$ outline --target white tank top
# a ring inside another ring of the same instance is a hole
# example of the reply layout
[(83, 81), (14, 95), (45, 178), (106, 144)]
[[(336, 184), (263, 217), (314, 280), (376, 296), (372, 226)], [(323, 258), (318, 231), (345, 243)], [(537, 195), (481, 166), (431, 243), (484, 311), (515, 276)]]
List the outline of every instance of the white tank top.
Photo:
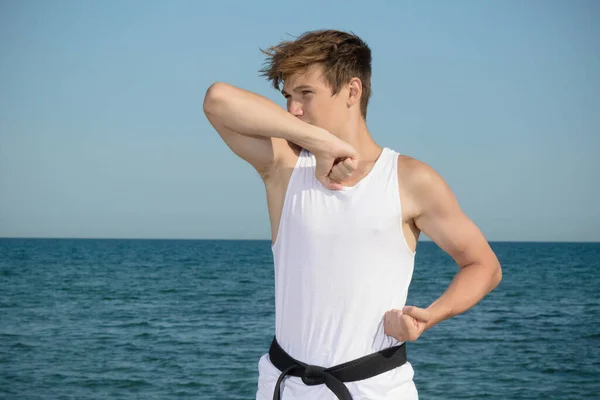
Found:
[[(383, 319), (385, 312), (393, 308), (401, 309), (405, 304), (413, 271), (415, 254), (408, 246), (402, 231), (402, 215), (399, 194), (397, 167), (398, 154), (385, 147), (368, 175), (354, 186), (335, 191), (327, 190), (315, 177), (316, 159), (309, 151), (302, 150), (290, 179), (284, 200), (279, 230), (272, 248), (274, 258), (275, 276), (276, 337), (282, 348), (292, 357), (307, 364), (329, 367), (399, 344), (396, 340), (384, 334)], [(385, 399), (389, 398), (416, 399), (412, 366), (408, 363), (402, 367), (363, 381), (346, 384), (354, 398)], [(282, 399), (336, 399), (325, 385), (307, 386), (297, 377), (288, 377), (283, 384)], [(259, 362), (259, 384), (257, 399), (271, 399), (279, 371), (270, 363), (266, 354)]]

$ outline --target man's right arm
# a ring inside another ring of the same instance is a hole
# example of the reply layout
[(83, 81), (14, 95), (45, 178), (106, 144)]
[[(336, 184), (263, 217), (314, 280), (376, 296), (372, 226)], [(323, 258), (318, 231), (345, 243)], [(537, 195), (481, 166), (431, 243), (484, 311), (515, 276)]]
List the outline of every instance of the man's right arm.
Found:
[(318, 178), (329, 187), (336, 186), (326, 178), (337, 157), (355, 157), (355, 150), (349, 145), (325, 130), (302, 121), (266, 98), (256, 94), (224, 83), (219, 82), (211, 85), (206, 94), (203, 107), (207, 118), (231, 150), (254, 167), (264, 179), (285, 158), (292, 155), (287, 141), (293, 143), (310, 151), (318, 157)]

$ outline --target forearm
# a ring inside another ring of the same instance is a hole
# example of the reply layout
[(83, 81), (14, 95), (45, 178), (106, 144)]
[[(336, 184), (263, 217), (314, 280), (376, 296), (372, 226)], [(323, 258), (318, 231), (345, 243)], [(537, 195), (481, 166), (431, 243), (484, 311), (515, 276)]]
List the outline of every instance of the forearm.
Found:
[(495, 260), (489, 263), (477, 263), (461, 268), (452, 281), (445, 292), (434, 302), (427, 309), (431, 314), (431, 319), (427, 324), (425, 330), (444, 320), (463, 313), (475, 305), (497, 286), (501, 280), (502, 274), (500, 266)]
[(274, 137), (285, 139), (314, 153), (320, 150), (326, 150), (334, 138), (332, 134), (321, 128), (314, 126), (302, 121), (263, 96), (223, 83), (215, 83), (208, 90), (204, 102), (204, 111), (211, 122), (216, 121), (231, 130), (244, 135)]

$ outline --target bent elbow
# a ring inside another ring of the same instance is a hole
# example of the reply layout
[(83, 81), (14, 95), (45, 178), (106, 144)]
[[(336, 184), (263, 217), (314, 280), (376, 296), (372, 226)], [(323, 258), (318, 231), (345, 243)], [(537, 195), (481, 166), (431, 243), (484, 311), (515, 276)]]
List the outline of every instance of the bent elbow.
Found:
[(227, 92), (229, 88), (228, 84), (221, 82), (216, 82), (211, 84), (207, 90), (203, 102), (203, 110), (206, 115), (213, 114), (218, 110), (219, 104), (222, 104), (223, 100), (227, 98)]
[(502, 269), (500, 264), (498, 263), (497, 262), (497, 266), (494, 272), (492, 282), (492, 290), (494, 290), (500, 283), (502, 281), (503, 275)]

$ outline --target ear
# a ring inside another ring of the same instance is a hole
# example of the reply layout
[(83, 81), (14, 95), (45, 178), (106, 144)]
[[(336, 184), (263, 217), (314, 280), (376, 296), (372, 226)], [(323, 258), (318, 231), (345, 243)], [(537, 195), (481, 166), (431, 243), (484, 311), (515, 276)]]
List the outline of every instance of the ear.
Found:
[(360, 99), (362, 94), (362, 82), (359, 78), (353, 77), (349, 82), (348, 86), (349, 90), (347, 104), (348, 108), (360, 103)]

